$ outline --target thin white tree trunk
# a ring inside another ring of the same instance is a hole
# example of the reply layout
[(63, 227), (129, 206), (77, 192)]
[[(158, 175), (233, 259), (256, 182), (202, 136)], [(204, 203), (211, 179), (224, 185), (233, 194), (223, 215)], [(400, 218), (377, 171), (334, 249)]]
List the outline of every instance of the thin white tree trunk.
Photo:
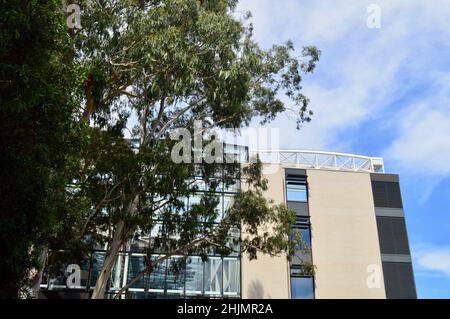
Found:
[(120, 220), (117, 224), (112, 239), (111, 244), (105, 257), (104, 263), (101, 271), (98, 278), (91, 298), (94, 299), (104, 299), (107, 282), (110, 277), (113, 266), (116, 261), (125, 236), (124, 237), (125, 224), (123, 220)]
[[(104, 299), (105, 292), (108, 280), (110, 278), (112, 270), (114, 264), (117, 260), (119, 253), (120, 247), (124, 244), (129, 230), (125, 229), (125, 220), (120, 220), (116, 225), (112, 240), (107, 252), (102, 269), (98, 278), (91, 298), (94, 299)], [(135, 215), (137, 210), (137, 204), (139, 200), (139, 196), (135, 196), (133, 201), (129, 206), (127, 211), (126, 216), (131, 217)]]
[[(106, 256), (102, 270), (98, 278), (91, 299), (104, 299), (105, 292), (108, 280), (111, 276), (112, 268), (117, 260), (119, 253), (119, 248), (123, 245), (126, 238), (125, 227), (124, 221), (120, 220), (117, 224), (112, 241)], [(139, 136), (140, 134), (140, 146), (145, 145), (147, 132), (148, 106), (146, 106), (141, 114)], [(139, 196), (135, 195), (125, 215), (131, 217), (135, 215), (137, 211), (137, 207), (139, 200)]]

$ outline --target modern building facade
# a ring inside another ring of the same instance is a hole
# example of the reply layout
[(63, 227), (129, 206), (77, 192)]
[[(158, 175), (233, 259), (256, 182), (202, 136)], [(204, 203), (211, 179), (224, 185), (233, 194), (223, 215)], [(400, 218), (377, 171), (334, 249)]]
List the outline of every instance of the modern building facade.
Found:
[[(274, 257), (263, 255), (252, 261), (239, 253), (239, 246), (234, 254), (225, 257), (211, 255), (205, 263), (197, 256), (188, 256), (188, 261), (181, 270), (174, 273), (170, 265), (187, 256), (175, 256), (159, 266), (129, 289), (123, 298), (279, 298), (288, 299), (353, 298), (416, 298), (414, 279), (398, 176), (384, 173), (384, 164), (381, 158), (326, 152), (298, 151), (266, 151), (248, 152), (248, 148), (226, 144), (225, 155), (245, 162), (257, 153), (264, 164), (264, 173), (268, 181), (267, 197), (278, 203), (284, 203), (296, 212), (295, 228), (299, 230), (305, 243), (311, 248), (307, 251), (301, 250), (290, 260), (286, 256)], [(92, 254), (88, 262), (81, 266), (82, 278), (80, 286), (70, 290), (65, 287), (66, 277), (48, 278), (42, 282), (43, 297), (61, 296), (66, 297), (87, 298), (92, 290), (100, 270), (105, 252), (100, 250)], [(143, 248), (147, 239), (142, 238), (133, 242), (120, 254), (109, 283), (108, 292), (114, 293), (143, 268), (145, 255)], [(233, 198), (245, 186), (236, 175), (236, 183), (223, 189), (216, 195), (221, 197), (219, 208), (222, 212), (233, 203)], [(186, 205), (198, 203), (196, 196), (186, 199)], [(233, 236), (241, 236), (238, 230)]]
[[(384, 173), (383, 159), (340, 153), (301, 151), (257, 151), (265, 164), (269, 183), (268, 196), (278, 203), (285, 203), (296, 212), (297, 220), (295, 227), (299, 229), (305, 242), (310, 245), (310, 253), (299, 252), (290, 262), (284, 257), (271, 258), (263, 256), (252, 262), (242, 257), (242, 298), (249, 298), (371, 298), (416, 298), (416, 293), (410, 252), (408, 242), (398, 175)], [(315, 267), (314, 273), (305, 275), (302, 268), (311, 264)]]

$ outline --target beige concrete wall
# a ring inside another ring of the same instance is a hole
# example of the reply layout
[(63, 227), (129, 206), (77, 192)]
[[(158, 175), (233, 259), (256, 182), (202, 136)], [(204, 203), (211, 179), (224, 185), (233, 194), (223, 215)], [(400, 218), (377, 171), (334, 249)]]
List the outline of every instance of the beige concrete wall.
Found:
[[(242, 269), (241, 276), (242, 282), (242, 298), (246, 299), (251, 298), (262, 298), (266, 299), (275, 298), (289, 298), (290, 289), (289, 286), (289, 268), (286, 256), (278, 257), (271, 257), (267, 255), (259, 254), (257, 260), (250, 261), (244, 256), (241, 257)], [(269, 181), (269, 188), (266, 193), (267, 197), (272, 199), (277, 203), (282, 203), (285, 201), (284, 194), (284, 170), (279, 166), (274, 170), (272, 165), (267, 172), (270, 173), (265, 176)], [(243, 184), (243, 190), (245, 189)]]
[[(365, 173), (341, 172), (321, 170), (308, 170), (309, 200), (309, 207), (311, 220), (312, 246), (313, 263), (316, 267), (315, 284), (316, 298), (385, 298), (385, 293), (381, 269), (381, 261), (373, 199), (371, 188), (370, 175)], [(367, 282), (369, 275), (368, 268), (371, 264), (372, 269), (380, 269), (380, 288), (369, 288)]]

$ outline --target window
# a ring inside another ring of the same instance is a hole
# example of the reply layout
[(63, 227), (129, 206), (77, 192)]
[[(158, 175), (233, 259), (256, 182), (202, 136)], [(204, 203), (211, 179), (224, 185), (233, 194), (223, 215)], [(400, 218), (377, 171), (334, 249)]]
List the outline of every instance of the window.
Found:
[(166, 284), (167, 294), (183, 294), (184, 290), (184, 280), (185, 262), (184, 258), (180, 256), (171, 257), (168, 261)]
[(287, 192), (287, 200), (290, 201), (303, 202), (307, 202), (307, 190), (306, 181), (304, 180), (299, 179), (297, 180), (288, 180), (286, 184)]
[(186, 295), (189, 296), (201, 295), (203, 292), (203, 263), (200, 257), (189, 257), (186, 264), (185, 279), (185, 285)]
[[(157, 263), (152, 270), (149, 275), (150, 279), (149, 292), (164, 292), (165, 284), (165, 280), (166, 266), (167, 260), (164, 260), (164, 261)], [(162, 256), (157, 255), (153, 255), (151, 258), (152, 260), (156, 260)]]
[(290, 265), (291, 299), (314, 299), (314, 278), (308, 266), (312, 265), (311, 242), (311, 230), (309, 217), (307, 180), (305, 176), (301, 175), (286, 175), (286, 195), (288, 207), (294, 209), (296, 213), (296, 220), (292, 230), (300, 233), (302, 241), (296, 249), (295, 255), (291, 258)]
[(293, 227), (294, 229), (299, 231), (301, 235), (302, 240), (309, 248), (311, 245), (311, 238), (310, 225), (309, 218), (307, 217), (298, 217), (297, 215), (296, 221)]
[(309, 226), (301, 226), (299, 229), (299, 230), (301, 234), (302, 240), (305, 244), (306, 246), (310, 247), (311, 245), (311, 241), (310, 230)]
[(93, 255), (92, 259), (92, 263), (90, 273), (90, 285), (91, 289), (94, 287), (101, 271), (104, 261), (105, 257), (105, 253), (103, 252), (95, 252)]
[[(134, 255), (129, 257), (128, 269), (127, 278), (128, 282), (134, 279), (140, 272), (144, 270), (145, 266), (145, 256), (140, 254), (139, 255)], [(131, 288), (135, 288), (144, 289), (145, 287), (145, 282), (146, 276), (143, 276), (135, 283), (131, 286)], [(116, 289), (120, 289), (121, 285), (118, 283), (114, 285)]]
[(291, 273), (291, 299), (314, 299), (314, 284), (313, 277), (293, 277)]
[(302, 242), (298, 245), (297, 250), (291, 261), (291, 266), (301, 266), (305, 264), (311, 264), (312, 260), (311, 251), (310, 252), (311, 244), (311, 234), (310, 227), (309, 218), (305, 217), (297, 217), (296, 222), (294, 225), (293, 230), (299, 232), (301, 236)]
[(224, 295), (231, 295), (238, 296), (239, 294), (240, 282), (239, 278), (240, 268), (240, 263), (238, 259), (230, 258), (224, 258), (223, 263), (223, 287)]
[[(240, 298), (240, 251), (239, 246), (240, 230), (238, 226), (230, 231), (228, 247), (233, 251), (228, 256), (221, 256), (221, 252), (212, 249), (204, 252), (208, 255), (208, 260), (203, 262), (201, 256), (173, 256), (154, 265), (151, 271), (131, 285), (123, 295), (126, 298), (174, 298), (217, 297)], [(148, 258), (154, 261), (163, 256), (167, 249), (164, 245), (152, 251), (153, 255), (147, 256), (148, 249), (156, 237), (168, 227), (162, 216), (164, 209), (159, 209), (153, 220), (152, 229), (129, 241), (125, 251), (121, 251), (118, 258), (113, 267), (108, 283), (107, 294), (111, 296), (126, 283), (134, 279), (148, 264)], [(223, 216), (223, 212), (232, 206), (236, 195), (240, 190), (240, 167), (233, 165), (224, 165), (223, 170), (217, 170), (215, 177), (218, 187), (209, 187), (201, 178), (201, 171), (197, 171), (198, 177), (190, 179), (196, 187), (196, 191), (189, 196), (179, 197), (180, 205), (168, 205), (174, 215), (178, 214), (183, 219), (198, 217), (198, 227), (201, 228), (206, 221), (203, 214), (186, 214), (191, 208), (201, 202), (202, 198), (216, 196), (218, 200), (215, 210), (218, 217), (210, 221), (219, 223)], [(97, 249), (90, 258), (89, 263), (82, 271), (82, 288), (93, 290), (105, 259), (105, 252)], [(66, 277), (64, 273), (54, 278), (50, 278), (46, 272), (41, 287), (45, 289), (66, 289)], [(232, 158), (248, 158), (248, 148), (237, 148), (233, 146), (230, 150)], [(154, 206), (168, 200), (151, 193)], [(228, 181), (235, 178), (234, 182), (225, 183), (224, 179)], [(178, 237), (177, 233), (172, 237)]]
[(221, 295), (222, 277), (222, 259), (219, 257), (210, 257), (205, 264), (205, 294), (210, 295)]

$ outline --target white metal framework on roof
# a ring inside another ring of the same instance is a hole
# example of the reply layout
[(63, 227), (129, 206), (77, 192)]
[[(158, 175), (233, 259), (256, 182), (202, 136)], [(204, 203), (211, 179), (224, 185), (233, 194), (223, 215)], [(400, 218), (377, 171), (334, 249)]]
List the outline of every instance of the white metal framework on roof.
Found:
[(291, 167), (314, 169), (325, 169), (343, 171), (367, 172), (376, 173), (384, 173), (384, 163), (383, 158), (377, 157), (371, 157), (359, 155), (343, 153), (321, 151), (301, 150), (249, 150), (249, 154), (250, 158), (254, 157), (258, 154), (262, 163), (279, 164)]

